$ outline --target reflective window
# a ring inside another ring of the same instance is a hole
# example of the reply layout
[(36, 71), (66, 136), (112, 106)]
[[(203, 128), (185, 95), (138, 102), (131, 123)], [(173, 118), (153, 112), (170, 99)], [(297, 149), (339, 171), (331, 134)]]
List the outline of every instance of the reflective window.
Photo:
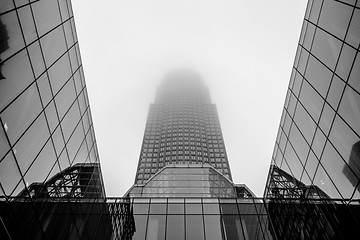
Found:
[(310, 51), (311, 48), (314, 35), (315, 30), (316, 26), (310, 23), (309, 24), (308, 22), (307, 27), (306, 33), (303, 45), (304, 47), (305, 48)]
[(341, 103), (340, 102), (339, 112), (349, 126), (360, 136), (360, 95), (357, 93), (352, 89), (348, 87), (345, 90)]
[(344, 39), (347, 28), (351, 14), (352, 10), (352, 8), (344, 4), (334, 1), (324, 1), (322, 8), (321, 14), (319, 20), (319, 25), (328, 31), (341, 39)]
[(0, 163), (0, 181), (4, 190), (6, 195), (10, 195), (20, 180), (21, 180), (21, 176), (17, 166), (14, 158), (11, 152), (9, 152), (6, 156)]
[(324, 97), (325, 97), (328, 90), (332, 75), (332, 72), (329, 70), (322, 64), (312, 56), (310, 56), (307, 69), (306, 70), (305, 77), (312, 86)]
[(132, 238), (134, 240), (144, 240), (145, 238), (146, 229), (147, 219), (148, 216), (146, 215), (134, 215), (135, 224), (136, 228), (136, 230)]
[[(49, 66), (52, 64), (65, 52), (66, 48), (65, 41), (62, 28), (61, 29), (61, 26), (55, 29), (40, 39), (41, 44), (45, 59), (46, 65)], [(47, 1), (50, 2), (54, 2), (52, 1)]]
[(34, 23), (30, 8), (31, 7), (27, 6), (17, 10), (18, 12), (23, 33), (25, 38), (26, 44), (28, 44), (34, 41), (37, 37)]
[(204, 239), (204, 235), (203, 216), (201, 215), (185, 215), (186, 219), (186, 239), (189, 240), (200, 240)]
[(222, 236), (221, 226), (220, 215), (205, 215), (204, 217), (206, 240), (219, 240), (223, 239)]
[(165, 239), (165, 215), (149, 215), (147, 228), (146, 239), (149, 240), (160, 240)]
[(336, 70), (336, 72), (342, 79), (346, 81), (348, 77), (351, 67), (353, 63), (356, 51), (350, 47), (348, 45), (344, 44), (342, 49), (338, 63)]
[(29, 88), (6, 109), (1, 115), (3, 122), (7, 124), (7, 129), (8, 127), (7, 133), (10, 140), (13, 144), (20, 136), (29, 126), (39, 114), (41, 111), (41, 104), (36, 86), (37, 85), (33, 84)]
[(305, 110), (301, 104), (298, 104), (296, 111), (294, 120), (299, 129), (308, 143), (310, 144), (312, 140), (314, 132), (315, 132), (316, 124)]
[(359, 32), (360, 26), (360, 11), (359, 9), (355, 9), (351, 22), (349, 28), (348, 33), (346, 37), (346, 42), (347, 42), (354, 47), (355, 47), (356, 49), (360, 42), (360, 30)]
[(321, 109), (323, 105), (323, 100), (317, 92), (305, 81), (303, 81), (303, 83), (300, 94), (300, 100), (304, 107), (311, 115), (315, 122), (316, 121), (317, 121), (321, 112)]
[(46, 1), (42, 2), (38, 1), (40, 2), (35, 2), (31, 4), (33, 12), (33, 13), (35, 20), (37, 29), (40, 37), (55, 27), (60, 23), (59, 9), (58, 8), (57, 1)]
[(322, 62), (328, 67), (333, 70), (338, 57), (341, 45), (341, 42), (332, 36), (322, 30), (318, 28), (315, 34), (314, 41), (312, 49), (312, 53)]
[[(49, 76), (54, 94), (56, 94), (70, 78), (72, 73), (71, 70), (68, 56), (69, 55), (65, 54), (49, 69)], [(74, 85), (70, 87), (74, 90)]]
[(348, 83), (359, 92), (360, 92), (360, 80), (359, 82), (360, 76), (360, 54), (357, 54), (357, 56), (354, 64), (350, 75), (349, 78)]
[(316, 24), (318, 20), (321, 7), (323, 1), (321, 0), (313, 0), (315, 1), (311, 1), (313, 2), (309, 18), (310, 21)]
[(243, 233), (241, 221), (239, 215), (223, 215), (222, 218), (223, 227), (224, 231), (225, 239), (234, 239), (245, 240)]
[(185, 238), (185, 231), (184, 226), (185, 228), (184, 219), (184, 215), (168, 215), (167, 218), (167, 225), (166, 238), (170, 240), (184, 240)]
[(335, 75), (334, 74), (333, 78), (326, 101), (336, 110), (340, 102), (341, 95), (342, 95), (345, 84), (344, 83), (340, 78)]

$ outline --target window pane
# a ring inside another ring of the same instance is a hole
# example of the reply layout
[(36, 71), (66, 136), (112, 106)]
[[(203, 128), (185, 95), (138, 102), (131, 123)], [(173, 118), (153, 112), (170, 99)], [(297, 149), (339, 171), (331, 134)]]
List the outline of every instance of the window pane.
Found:
[(204, 235), (203, 216), (201, 215), (186, 215), (186, 239), (189, 240), (200, 240), (204, 239)]
[(238, 240), (245, 240), (242, 229), (240, 218), (238, 215), (224, 215), (222, 216), (224, 235), (225, 233), (225, 239)]
[(16, 164), (15, 160), (11, 152), (9, 152), (5, 158), (0, 162), (0, 181), (4, 190), (6, 195), (10, 195), (19, 181), (21, 180), (21, 176)]
[(165, 239), (165, 215), (149, 215), (147, 230), (147, 235), (146, 239), (149, 240), (161, 240)]
[(57, 1), (40, 1), (32, 3), (32, 7), (33, 13), (38, 31), (39, 32), (39, 36), (41, 36), (52, 29), (53, 28), (60, 23), (60, 17), (58, 8)]
[(135, 225), (136, 230), (132, 238), (134, 240), (144, 240), (145, 238), (146, 229), (147, 217), (149, 216), (145, 215), (134, 215)]
[(11, 142), (14, 143), (27, 128), (38, 115), (41, 111), (41, 104), (36, 86), (34, 83), (30, 88), (20, 95), (1, 115), (4, 124), (7, 124), (7, 129), (8, 127), (7, 133)]
[(185, 239), (184, 219), (184, 215), (168, 215), (167, 218), (167, 224), (166, 239), (171, 240), (181, 240)]
[(205, 215), (204, 218), (205, 224), (205, 228), (206, 240), (219, 240), (223, 239), (221, 230), (221, 226), (220, 215)]
[(168, 206), (168, 214), (184, 214), (184, 204), (180, 203), (169, 203)]
[(166, 212), (166, 204), (156, 203), (151, 203), (150, 206), (150, 214), (165, 214)]
[[(359, 44), (360, 40), (360, 30), (359, 32), (360, 26), (360, 11), (359, 9), (355, 9), (353, 16), (351, 21), (346, 39), (346, 41), (354, 47), (356, 48)], [(358, 1), (358, 5), (360, 4)]]

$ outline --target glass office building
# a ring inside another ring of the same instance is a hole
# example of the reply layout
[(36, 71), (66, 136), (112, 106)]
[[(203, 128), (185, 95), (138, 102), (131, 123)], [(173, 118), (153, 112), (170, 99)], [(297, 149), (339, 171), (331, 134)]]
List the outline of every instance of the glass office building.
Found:
[[(274, 221), (275, 229), (285, 230), (279, 233), (279, 239), (349, 239), (347, 234), (354, 234), (354, 230), (360, 226), (359, 209), (358, 205), (360, 197), (359, 186), (360, 98), (360, 56), (359, 52), (360, 34), (360, 2), (353, 0), (344, 1), (324, 0), (309, 0), (307, 7), (301, 33), (275, 146), (272, 162), (264, 197), (274, 204), (270, 216)], [(292, 222), (297, 223), (293, 225), (287, 225), (279, 220), (285, 216), (292, 216)], [(295, 203), (304, 205), (297, 208)]]
[(186, 69), (182, 69), (167, 73), (157, 91), (155, 103), (150, 106), (135, 182), (125, 195), (130, 198), (134, 216), (135, 231), (132, 239), (136, 240), (151, 239), (221, 239), (225, 240), (236, 239), (272, 239), (270, 227), (265, 206), (262, 200), (258, 198), (243, 184), (236, 185), (232, 182), (231, 174), (216, 108), (211, 102), (209, 92), (201, 77), (193, 71)]
[(99, 160), (84, 76), (76, 33), (75, 25), (70, 1), (65, 0), (33, 1), (20, 1), (4, 0), (0, 5), (0, 70), (1, 74), (0, 89), (0, 195), (9, 197), (18, 195), (34, 183), (42, 183), (48, 180), (58, 173), (78, 163), (98, 164)]
[[(0, 4), (0, 209), (0, 239), (101, 239), (111, 239), (113, 218), (109, 215), (109, 206), (105, 204), (105, 194), (91, 115), (71, 4), (69, 0), (24, 1), (2, 0)], [(122, 211), (122, 215), (118, 214), (117, 222), (121, 224), (131, 211)], [(116, 209), (126, 208), (118, 204)]]
[(169, 164), (209, 164), (222, 173), (229, 179), (232, 180), (219, 120), (215, 104), (211, 103), (209, 92), (202, 79), (196, 72), (188, 69), (179, 69), (168, 73), (164, 78), (156, 94), (155, 103), (151, 104), (149, 111), (136, 176), (135, 183), (140, 184), (144, 183), (162, 168)]

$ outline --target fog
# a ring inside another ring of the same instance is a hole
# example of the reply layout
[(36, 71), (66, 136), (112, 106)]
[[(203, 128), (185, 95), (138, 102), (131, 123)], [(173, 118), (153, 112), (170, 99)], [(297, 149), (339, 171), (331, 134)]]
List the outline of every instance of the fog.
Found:
[(249, 1), (231, 0), (215, 1), (203, 0), (105, 1), (101, 2), (92, 0), (85, 1), (73, 0), (72, 2), (93, 120), (107, 196), (122, 196), (134, 182), (149, 105), (154, 102), (156, 89), (167, 72), (179, 68), (192, 69), (201, 75), (209, 89), (212, 101), (217, 107), (230, 166), (234, 183), (244, 183), (258, 196), (262, 196), (269, 168), (286, 92), (298, 41), (307, 1)]

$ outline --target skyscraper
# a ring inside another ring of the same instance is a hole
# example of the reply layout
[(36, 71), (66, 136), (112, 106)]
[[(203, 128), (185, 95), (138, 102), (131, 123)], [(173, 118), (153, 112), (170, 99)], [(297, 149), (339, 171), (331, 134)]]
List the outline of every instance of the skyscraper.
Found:
[[(360, 1), (309, 0), (307, 6), (281, 120), (272, 159), (272, 165), (270, 169), (264, 196), (269, 203), (270, 217), (273, 221), (279, 239), (347, 239), (351, 238), (360, 225), (359, 210), (359, 159), (360, 121), (360, 57), (359, 53), (360, 33)], [(288, 221), (283, 220), (288, 217)]]
[(271, 239), (270, 227), (262, 200), (257, 198), (245, 184), (236, 184), (232, 182), (230, 169), (226, 154), (225, 146), (215, 105), (211, 103), (209, 92), (201, 76), (192, 70), (182, 69), (170, 72), (164, 78), (156, 94), (155, 103), (150, 106), (136, 177), (135, 183), (124, 196), (129, 197), (134, 215), (135, 232), (132, 239)]
[(158, 89), (155, 101), (150, 107), (136, 176), (135, 183), (144, 183), (157, 172), (165, 166), (169, 164), (209, 164), (222, 173), (230, 180), (232, 180), (219, 120), (217, 113), (216, 106), (211, 103), (209, 92), (202, 79), (196, 72), (184, 69), (171, 72), (164, 77), (162, 84)]

